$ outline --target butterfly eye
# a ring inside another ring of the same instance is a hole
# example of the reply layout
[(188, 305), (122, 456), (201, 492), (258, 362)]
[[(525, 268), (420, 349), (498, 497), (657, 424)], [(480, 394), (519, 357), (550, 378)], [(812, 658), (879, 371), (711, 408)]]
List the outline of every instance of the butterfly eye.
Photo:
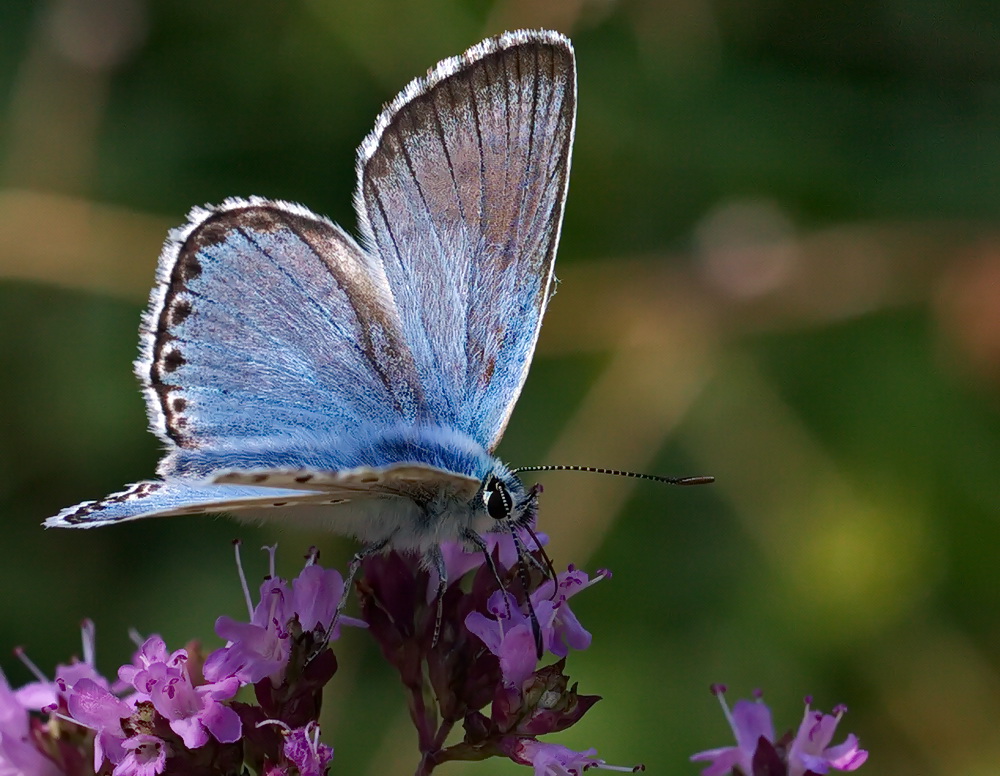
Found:
[(483, 498), (486, 509), (489, 515), (496, 520), (506, 519), (510, 516), (513, 504), (513, 500), (506, 486), (497, 478), (491, 476), (484, 489)]

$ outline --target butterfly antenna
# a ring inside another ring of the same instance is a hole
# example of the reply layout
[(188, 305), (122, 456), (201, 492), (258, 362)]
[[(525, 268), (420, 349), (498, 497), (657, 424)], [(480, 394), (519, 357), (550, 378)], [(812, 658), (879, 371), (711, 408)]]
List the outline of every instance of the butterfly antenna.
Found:
[(571, 465), (543, 465), (514, 468), (511, 473), (557, 471), (572, 471), (604, 474), (651, 481), (683, 486), (709, 484), (715, 481), (714, 476), (704, 476), (668, 477), (607, 468)]

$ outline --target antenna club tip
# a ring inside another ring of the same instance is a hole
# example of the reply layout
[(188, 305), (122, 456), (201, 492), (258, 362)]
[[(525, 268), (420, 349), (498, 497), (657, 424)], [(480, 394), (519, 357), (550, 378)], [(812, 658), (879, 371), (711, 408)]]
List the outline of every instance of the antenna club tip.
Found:
[(686, 486), (693, 485), (711, 484), (715, 482), (715, 476), (704, 475), (706, 476), (694, 476), (681, 478), (677, 480), (677, 484)]

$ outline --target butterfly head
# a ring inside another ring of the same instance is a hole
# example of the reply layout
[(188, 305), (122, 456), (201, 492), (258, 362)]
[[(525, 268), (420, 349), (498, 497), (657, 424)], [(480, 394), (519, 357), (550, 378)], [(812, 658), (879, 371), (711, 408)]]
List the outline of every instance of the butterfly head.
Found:
[(534, 524), (537, 511), (537, 502), (541, 487), (537, 485), (527, 490), (517, 476), (505, 470), (498, 470), (488, 473), (483, 481), (478, 495), (479, 505), (492, 520), (493, 524), (490, 531), (508, 531), (513, 528), (530, 527)]

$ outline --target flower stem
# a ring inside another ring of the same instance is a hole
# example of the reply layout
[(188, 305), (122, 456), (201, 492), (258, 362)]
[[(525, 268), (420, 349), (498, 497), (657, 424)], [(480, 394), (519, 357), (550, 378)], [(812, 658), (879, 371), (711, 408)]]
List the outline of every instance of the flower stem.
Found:
[(422, 683), (410, 684), (410, 701), (409, 705), (411, 717), (418, 734), (418, 746), (421, 752), (425, 755), (436, 748), (434, 744), (435, 738), (433, 731), (433, 718), (436, 718), (436, 710), (429, 710), (426, 704), (424, 688)]

